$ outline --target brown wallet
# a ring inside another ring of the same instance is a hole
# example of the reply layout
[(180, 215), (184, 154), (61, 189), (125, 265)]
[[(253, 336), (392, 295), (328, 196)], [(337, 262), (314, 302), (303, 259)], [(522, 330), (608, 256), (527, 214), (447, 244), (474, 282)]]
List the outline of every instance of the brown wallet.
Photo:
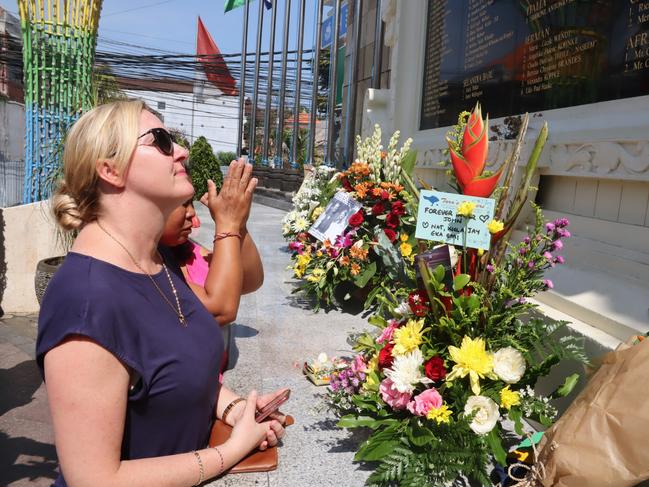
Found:
[[(276, 446), (266, 449), (265, 451), (255, 450), (226, 472), (228, 473), (241, 473), (264, 472), (275, 470), (278, 465), (278, 450)], [(212, 447), (225, 443), (230, 436), (233, 428), (217, 418), (211, 431), (209, 441), (209, 446)], [(291, 416), (287, 416), (286, 426), (293, 424), (294, 420)]]

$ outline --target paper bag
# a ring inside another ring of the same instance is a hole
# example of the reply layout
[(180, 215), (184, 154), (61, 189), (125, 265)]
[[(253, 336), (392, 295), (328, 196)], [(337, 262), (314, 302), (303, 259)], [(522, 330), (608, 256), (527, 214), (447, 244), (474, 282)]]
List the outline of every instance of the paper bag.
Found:
[(649, 438), (649, 340), (644, 340), (640, 344), (608, 353), (603, 357), (602, 364), (583, 390), (560, 419), (546, 432), (544, 446), (537, 461), (543, 465), (545, 472), (538, 484), (547, 487), (631, 487), (649, 478), (649, 450), (646, 443)]

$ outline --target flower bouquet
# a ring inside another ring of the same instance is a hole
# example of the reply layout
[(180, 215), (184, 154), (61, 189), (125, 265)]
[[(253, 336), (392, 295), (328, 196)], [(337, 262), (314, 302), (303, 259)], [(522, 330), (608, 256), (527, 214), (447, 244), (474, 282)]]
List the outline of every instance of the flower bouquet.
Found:
[[(463, 115), (447, 141), (458, 187), (465, 195), (490, 197), (502, 175), (506, 184), (499, 188), (494, 219), (487, 224), (491, 235), (491, 249), (455, 248), (457, 264), (449, 270), (441, 265), (431, 269), (419, 260), (420, 286), (382, 286), (376, 312), (368, 321), (379, 329), (374, 333), (365, 333), (355, 340), (356, 355), (348, 368), (332, 378), (326, 403), (340, 416), (339, 426), (345, 428), (369, 428), (373, 431), (354, 457), (359, 461), (379, 462), (368, 480), (368, 485), (446, 485), (462, 475), (490, 486), (489, 472), (495, 462), (505, 466), (508, 440), (522, 437), (525, 418), (549, 426), (557, 413), (551, 400), (569, 394), (579, 378), (575, 373), (546, 398), (533, 392), (538, 379), (548, 374), (553, 365), (564, 359), (587, 361), (579, 339), (561, 334), (566, 324), (538, 316), (528, 298), (553, 286), (542, 275), (547, 268), (564, 263), (557, 253), (569, 235), (567, 219), (544, 223), (540, 209), (535, 206), (536, 222), (519, 244), (509, 243), (511, 230), (525, 202), (531, 177), (548, 132), (544, 125), (537, 140), (516, 193), (509, 190), (528, 121), (525, 117), (518, 143), (508, 161), (495, 174), (483, 174), (488, 147), (487, 128), (478, 107), (470, 114)], [(472, 219), (473, 203), (466, 201), (457, 210), (458, 218)], [(432, 244), (420, 241), (421, 252)]]
[(344, 230), (333, 238), (316, 238), (308, 227), (326, 216), (325, 202), (314, 198), (313, 190), (309, 190), (309, 203), (303, 202), (307, 196), (296, 195), (296, 209), (287, 216), (284, 229), (292, 255), (294, 276), (304, 281), (296, 290), (316, 297), (316, 311), (321, 304), (332, 305), (337, 294), (344, 301), (357, 294), (363, 302), (373, 288), (387, 277), (398, 282), (408, 281), (404, 270), (406, 263), (412, 261), (416, 204), (416, 189), (409, 176), (414, 167), (415, 154), (409, 152), (410, 139), (398, 150), (399, 131), (392, 136), (386, 152), (381, 145), (381, 131), (377, 124), (372, 136), (363, 141), (358, 138), (358, 159), (346, 170), (336, 174), (325, 190), (320, 190), (319, 196), (327, 195), (331, 199), (335, 192), (341, 192), (359, 208), (345, 223)]

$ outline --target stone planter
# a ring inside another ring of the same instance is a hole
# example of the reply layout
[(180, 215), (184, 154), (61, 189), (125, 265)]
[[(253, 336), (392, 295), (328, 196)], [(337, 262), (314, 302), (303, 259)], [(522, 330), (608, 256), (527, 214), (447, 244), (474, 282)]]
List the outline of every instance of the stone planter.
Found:
[(38, 262), (37, 264), (34, 281), (35, 289), (35, 293), (40, 306), (42, 299), (49, 282), (54, 274), (59, 268), (65, 259), (65, 256), (58, 256), (44, 259)]

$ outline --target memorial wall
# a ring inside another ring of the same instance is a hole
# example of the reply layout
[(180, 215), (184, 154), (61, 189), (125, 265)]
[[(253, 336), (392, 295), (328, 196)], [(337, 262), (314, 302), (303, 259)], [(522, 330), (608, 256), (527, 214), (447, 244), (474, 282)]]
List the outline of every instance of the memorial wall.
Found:
[(423, 77), (419, 126), (420, 131), (454, 124), (458, 113), (471, 108), (477, 100), (487, 107), (491, 118), (586, 104), (649, 94), (649, 0), (429, 0), (427, 10)]

